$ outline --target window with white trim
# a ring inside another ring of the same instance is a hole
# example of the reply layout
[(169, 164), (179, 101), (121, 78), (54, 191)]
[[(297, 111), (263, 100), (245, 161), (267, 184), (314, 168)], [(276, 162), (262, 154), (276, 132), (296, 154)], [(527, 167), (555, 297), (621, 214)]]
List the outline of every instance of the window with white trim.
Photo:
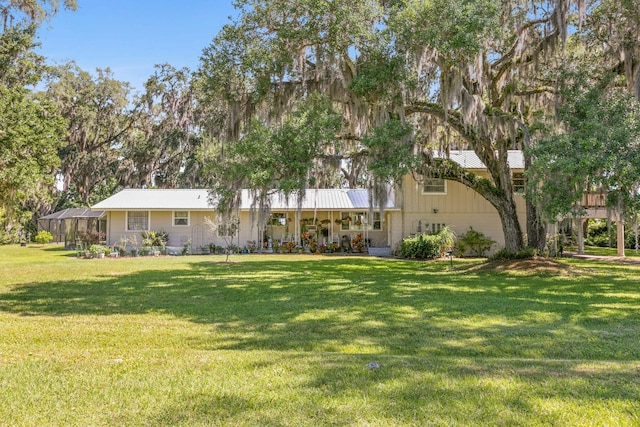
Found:
[(287, 223), (287, 218), (285, 213), (281, 213), (275, 212), (277, 213), (271, 213), (269, 219), (268, 224), (274, 226), (285, 226)]
[(373, 230), (380, 230), (382, 229), (382, 225), (381, 216), (380, 212), (373, 212), (373, 216), (372, 227)]
[(189, 224), (190, 214), (189, 216), (189, 211), (174, 211), (173, 214), (173, 225), (176, 226), (188, 226)]
[[(431, 233), (434, 234), (439, 233), (444, 227), (445, 229), (446, 224), (442, 223), (432, 223), (431, 226)], [(427, 228), (428, 230), (428, 225)]]
[(446, 183), (445, 179), (441, 178), (426, 178), (426, 176), (423, 180), (423, 194), (446, 194)]
[(369, 222), (367, 212), (341, 212), (341, 230), (349, 231), (378, 230), (382, 230), (382, 224), (380, 212), (373, 212), (373, 221)]
[(519, 193), (523, 193), (525, 190), (525, 176), (523, 172), (513, 172), (512, 175), (512, 183), (514, 192)]
[(149, 211), (127, 211), (127, 231), (149, 231)]

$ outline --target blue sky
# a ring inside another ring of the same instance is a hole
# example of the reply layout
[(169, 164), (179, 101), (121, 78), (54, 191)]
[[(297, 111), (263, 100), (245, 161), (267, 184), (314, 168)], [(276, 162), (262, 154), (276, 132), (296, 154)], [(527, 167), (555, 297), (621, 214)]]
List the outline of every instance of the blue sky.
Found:
[(144, 81), (154, 73), (154, 65), (167, 62), (177, 68), (188, 67), (193, 70), (198, 67), (200, 54), (224, 25), (238, 14), (230, 0), (78, 0), (78, 8), (75, 12), (61, 11), (51, 21), (43, 23), (39, 31), (40, 53), (44, 55), (49, 63), (62, 63), (73, 60), (84, 70), (94, 72), (96, 68), (111, 68), (116, 79), (130, 82), (135, 90), (142, 90)]

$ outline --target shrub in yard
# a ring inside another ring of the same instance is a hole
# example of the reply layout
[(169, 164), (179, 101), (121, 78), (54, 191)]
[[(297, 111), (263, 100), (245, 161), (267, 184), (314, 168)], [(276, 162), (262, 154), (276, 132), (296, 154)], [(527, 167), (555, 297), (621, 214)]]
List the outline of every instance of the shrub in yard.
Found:
[(485, 256), (485, 253), (490, 249), (492, 245), (496, 243), (495, 241), (488, 237), (483, 233), (475, 230), (470, 226), (468, 231), (461, 236), (459, 238), (456, 244), (457, 252), (457, 256), (472, 255), (481, 256)]
[(439, 239), (440, 251), (439, 255), (444, 256), (446, 251), (451, 250), (454, 248), (456, 241), (456, 236), (454, 232), (450, 228), (446, 226), (440, 230), (436, 235)]
[(92, 257), (94, 257), (100, 254), (105, 254), (109, 248), (106, 246), (101, 245), (97, 244), (92, 244), (89, 248), (88, 252), (90, 253)]
[(142, 231), (141, 235), (143, 243), (143, 246), (148, 247), (153, 247), (164, 248), (168, 241), (168, 235), (165, 231), (161, 230), (159, 231)]
[(510, 251), (503, 248), (497, 252), (489, 258), (490, 261), (511, 260), (516, 260), (529, 259), (534, 258), (537, 254), (537, 250), (534, 248), (527, 248), (517, 251)]
[(50, 232), (43, 230), (41, 230), (35, 237), (35, 241), (40, 244), (45, 244), (50, 243), (53, 239), (53, 237)]
[(400, 245), (399, 255), (404, 258), (427, 259), (433, 259), (440, 256), (440, 239), (438, 235), (421, 234), (415, 237), (405, 238)]
[(435, 234), (423, 234), (413, 237), (403, 239), (395, 253), (404, 258), (427, 259), (432, 259), (443, 256), (447, 250), (452, 249), (455, 243), (456, 237), (454, 232), (445, 226), (442, 230)]
[(84, 246), (89, 246), (94, 244), (98, 244), (101, 241), (105, 239), (105, 233), (100, 233), (96, 231), (90, 230), (92, 231), (82, 231), (78, 233), (76, 237), (79, 242)]
[(365, 246), (365, 241), (363, 236), (360, 232), (352, 239), (351, 244), (353, 249), (357, 252), (363, 252), (366, 245)]

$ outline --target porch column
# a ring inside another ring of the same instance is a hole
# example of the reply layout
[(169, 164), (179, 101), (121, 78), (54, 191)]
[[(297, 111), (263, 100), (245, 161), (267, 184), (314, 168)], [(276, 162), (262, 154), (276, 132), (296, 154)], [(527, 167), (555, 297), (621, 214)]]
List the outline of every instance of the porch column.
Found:
[(625, 257), (624, 234), (624, 222), (622, 221), (618, 221), (616, 222), (617, 228), (617, 255), (620, 257)]
[(583, 226), (584, 220), (580, 217), (579, 217), (575, 220), (577, 220), (577, 248), (578, 254), (584, 254), (584, 241)]

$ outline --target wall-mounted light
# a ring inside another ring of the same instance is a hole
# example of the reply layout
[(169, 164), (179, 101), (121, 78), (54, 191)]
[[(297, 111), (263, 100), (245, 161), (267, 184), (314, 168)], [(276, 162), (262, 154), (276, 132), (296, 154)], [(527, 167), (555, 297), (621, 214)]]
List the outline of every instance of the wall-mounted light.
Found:
[(438, 209), (437, 208), (433, 208), (432, 210), (434, 214), (437, 214), (438, 213)]

